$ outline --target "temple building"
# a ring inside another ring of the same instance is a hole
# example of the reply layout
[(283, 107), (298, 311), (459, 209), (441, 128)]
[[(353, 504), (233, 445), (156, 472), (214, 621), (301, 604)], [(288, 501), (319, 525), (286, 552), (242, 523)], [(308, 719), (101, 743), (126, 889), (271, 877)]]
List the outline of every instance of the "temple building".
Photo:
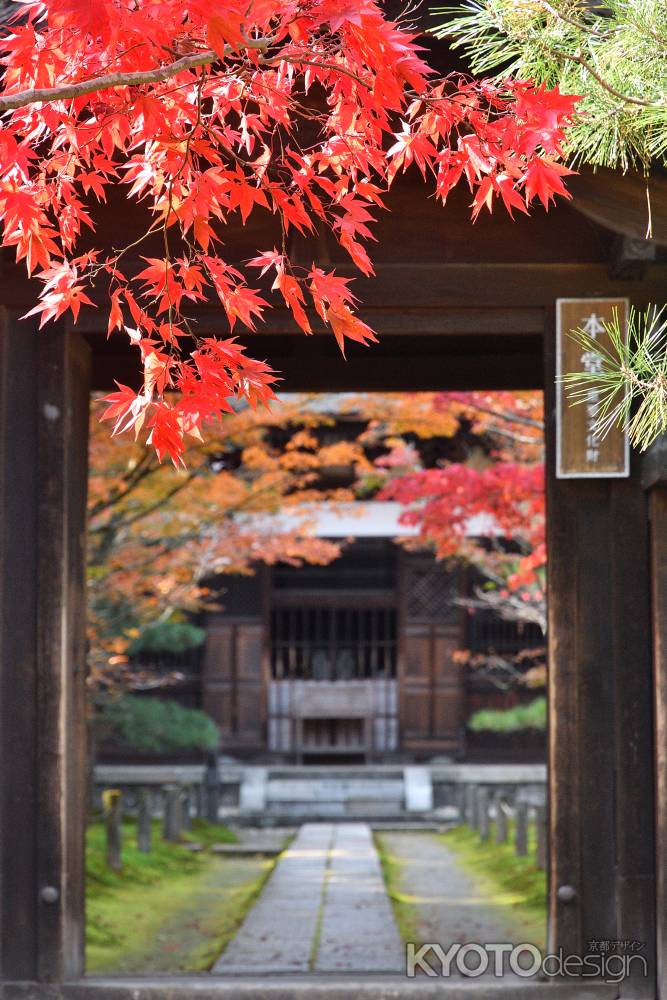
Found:
[(524, 645), (543, 641), (538, 629), (530, 635), (484, 611), (472, 614), (458, 602), (468, 592), (471, 573), (461, 565), (440, 563), (429, 553), (407, 551), (400, 541), (411, 530), (399, 522), (399, 504), (371, 501), (321, 511), (315, 531), (323, 537), (344, 540), (354, 536), (338, 559), (328, 565), (262, 567), (254, 577), (224, 577), (223, 611), (207, 615), (208, 636), (201, 679), (201, 704), (221, 730), (221, 751), (238, 758), (304, 763), (349, 763), (431, 759), (438, 756), (462, 757), (466, 752), (466, 725), (471, 709), (509, 702), (492, 687), (476, 686), (467, 675), (460, 651), (515, 653)]

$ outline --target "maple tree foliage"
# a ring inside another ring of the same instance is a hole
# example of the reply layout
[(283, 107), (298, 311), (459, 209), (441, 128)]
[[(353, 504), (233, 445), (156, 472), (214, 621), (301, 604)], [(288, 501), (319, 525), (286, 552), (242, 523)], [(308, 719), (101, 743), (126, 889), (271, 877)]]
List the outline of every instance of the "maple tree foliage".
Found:
[[(469, 562), (476, 570), (477, 582), (471, 595), (460, 601), (470, 615), (487, 612), (516, 624), (520, 635), (529, 627), (546, 636), (545, 568), (546, 564), (542, 396), (534, 392), (470, 392), (436, 394), (415, 409), (416, 424), (411, 428), (409, 410), (403, 412), (394, 426), (400, 436), (386, 439), (391, 449), (375, 463), (385, 477), (379, 497), (398, 501), (406, 507), (401, 519), (419, 530), (408, 545), (432, 549), (438, 558)], [(546, 682), (545, 650), (542, 642), (532, 640), (511, 656), (492, 649), (479, 653), (459, 649), (455, 656), (477, 677), (501, 690), (543, 687)], [(431, 427), (444, 434), (452, 424), (459, 430), (465, 423), (478, 441), (485, 443), (482, 449), (471, 449), (462, 461), (443, 461), (432, 467), (418, 467), (414, 448), (406, 444), (405, 433), (418, 429), (427, 437)]]
[[(116, 434), (127, 430), (145, 438), (159, 458), (181, 463), (190, 437), (201, 438), (204, 425), (231, 410), (234, 397), (255, 405), (271, 401), (276, 376), (265, 363), (250, 358), (232, 334), (241, 326), (253, 330), (272, 301), (284, 302), (305, 334), (310, 333), (312, 313), (333, 332), (342, 350), (347, 339), (368, 344), (376, 336), (358, 315), (350, 280), (320, 266), (303, 267), (289, 258), (289, 236), (329, 231), (365, 276), (374, 271), (366, 248), (375, 216), (394, 177), (413, 164), (432, 182), (442, 203), (461, 180), (472, 191), (472, 218), (499, 200), (511, 215), (537, 200), (547, 207), (556, 195), (567, 196), (560, 147), (578, 98), (520, 80), (497, 83), (454, 75), (438, 79), (424, 62), (413, 30), (387, 18), (374, 0), (101, 0), (36, 0), (23, 4), (0, 41), (5, 70), (1, 98), (0, 212), (4, 241), (43, 283), (36, 309), (41, 324), (67, 314), (76, 321), (82, 307), (107, 310), (109, 335), (129, 336), (144, 370), (141, 391), (122, 385), (108, 399), (106, 415)], [(149, 208), (152, 218), (145, 233), (124, 247), (89, 246), (99, 207), (112, 186)], [(278, 220), (280, 239), (241, 266), (223, 257), (225, 225), (260, 212)], [(214, 297), (230, 328), (216, 337), (199, 335), (188, 317), (188, 306)], [(146, 257), (141, 244), (160, 233), (163, 253)], [(268, 298), (257, 285), (268, 274), (272, 293)]]
[(328, 469), (349, 466), (351, 481), (373, 469), (361, 442), (326, 437), (333, 417), (309, 405), (310, 397), (297, 396), (271, 408), (256, 410), (243, 403), (225, 419), (224, 436), (211, 435), (204, 444), (192, 439), (186, 454), (187, 467), (176, 470), (160, 463), (153, 448), (130, 438), (112, 440), (98, 418), (104, 401), (93, 400), (91, 419), (89, 492), (88, 585), (89, 683), (93, 689), (155, 681), (157, 676), (137, 669), (128, 659), (127, 649), (145, 625), (225, 604), (225, 586), (212, 586), (213, 579), (229, 574), (252, 574), (259, 564), (328, 563), (339, 555), (341, 545), (314, 535), (308, 507), (313, 501), (335, 503), (354, 500), (354, 491), (330, 480)]
[[(431, 545), (437, 540), (440, 555), (481, 562), (486, 573), (496, 577), (509, 565), (503, 552), (489, 549), (465, 532), (465, 519), (490, 509), (478, 485), (491, 476), (505, 491), (497, 499), (497, 518), (507, 533), (519, 520), (514, 508), (505, 516), (504, 504), (522, 501), (506, 470), (517, 462), (541, 475), (541, 398), (536, 393), (428, 393), (424, 392), (283, 397), (269, 410), (242, 405), (226, 418), (222, 432), (203, 443), (192, 439), (185, 456), (187, 467), (176, 470), (160, 463), (150, 445), (130, 438), (111, 440), (97, 418), (103, 401), (94, 401), (91, 422), (89, 513), (89, 630), (91, 685), (95, 688), (157, 681), (128, 660), (127, 647), (144, 625), (225, 602), (225, 574), (252, 573), (260, 563), (326, 563), (338, 557), (341, 545), (315, 536), (312, 515), (321, 504), (347, 503), (390, 494), (408, 504), (406, 517), (413, 518), (427, 486), (438, 499), (444, 483), (437, 478), (443, 471), (458, 487), (454, 503), (431, 508), (416, 542)], [(544, 522), (540, 490), (531, 496), (535, 518), (531, 535), (538, 544)], [(523, 587), (511, 591), (526, 621), (531, 608), (522, 600)], [(451, 456), (443, 466), (426, 467), (443, 455)], [(158, 680), (169, 683), (169, 675), (160, 673)], [(529, 474), (515, 481), (530, 484)], [(526, 539), (520, 549), (527, 558)]]
[[(489, 610), (512, 622), (535, 625), (546, 634), (545, 567), (546, 563), (542, 396), (538, 393), (443, 393), (432, 401), (434, 411), (459, 421), (467, 419), (474, 434), (490, 442), (484, 453), (461, 462), (447, 462), (435, 468), (416, 468), (401, 439), (397, 439), (394, 449), (379, 462), (386, 475), (380, 498), (396, 500), (406, 506), (402, 521), (418, 528), (416, 544), (431, 547), (439, 558), (465, 559), (476, 567), (485, 581), (465, 603), (470, 612)], [(514, 663), (493, 656), (492, 668), (504, 678), (518, 676)], [(537, 665), (528, 680), (544, 682), (544, 669)], [(489, 657), (478, 657), (475, 666), (489, 668)], [(532, 658), (541, 659), (541, 649), (531, 651)]]

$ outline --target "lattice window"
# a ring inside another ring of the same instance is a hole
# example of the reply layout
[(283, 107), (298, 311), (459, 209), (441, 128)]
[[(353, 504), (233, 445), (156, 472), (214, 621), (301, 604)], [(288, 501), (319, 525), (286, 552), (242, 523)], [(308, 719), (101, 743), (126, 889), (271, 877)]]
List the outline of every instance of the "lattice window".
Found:
[(273, 679), (348, 680), (381, 677), (396, 677), (397, 624), (395, 607), (356, 608), (350, 607), (302, 606), (274, 608), (271, 617), (271, 669)]
[(468, 632), (467, 647), (471, 652), (486, 655), (514, 656), (525, 650), (535, 649), (544, 646), (544, 637), (539, 627), (530, 623), (520, 623), (504, 620), (491, 611), (477, 610), (468, 617)]
[(460, 606), (455, 603), (460, 594), (460, 569), (450, 570), (434, 560), (409, 560), (406, 570), (406, 611), (408, 618), (444, 624), (455, 624), (460, 620), (462, 612)]

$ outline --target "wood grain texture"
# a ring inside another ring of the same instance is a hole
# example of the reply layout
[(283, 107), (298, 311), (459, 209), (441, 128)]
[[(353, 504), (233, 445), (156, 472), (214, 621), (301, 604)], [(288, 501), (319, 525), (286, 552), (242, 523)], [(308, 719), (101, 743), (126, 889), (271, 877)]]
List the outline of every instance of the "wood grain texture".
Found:
[(2, 976), (7, 979), (36, 979), (37, 944), (36, 839), (35, 813), (37, 805), (36, 768), (36, 645), (37, 596), (34, 581), (37, 545), (37, 514), (36, 510), (37, 472), (35, 460), (37, 412), (33, 374), (37, 365), (37, 341), (35, 332), (27, 328), (18, 337), (14, 318), (4, 309), (0, 316), (0, 531), (0, 598), (2, 605), (2, 624), (0, 634), (0, 741), (0, 841), (2, 852), (2, 883), (0, 895), (0, 912)]
[[(648, 521), (646, 497), (642, 489), (639, 460), (634, 458), (628, 479), (563, 480), (555, 478), (555, 419), (551, 369), (555, 342), (548, 335), (546, 349), (547, 496), (549, 624), (549, 654), (550, 874), (550, 945), (581, 953), (590, 941), (628, 939), (642, 942), (650, 977), (634, 974), (620, 986), (620, 996), (647, 1000), (655, 995), (654, 931), (653, 778), (652, 673), (649, 618)], [(572, 902), (558, 900), (557, 888), (572, 885), (576, 894)]]
[(550, 556), (547, 569), (548, 607), (548, 680), (549, 692), (548, 731), (549, 804), (549, 951), (561, 946), (567, 951), (576, 952), (582, 941), (582, 913), (579, 899), (564, 906), (557, 898), (558, 886), (570, 885), (580, 894), (582, 881), (580, 822), (582, 808), (580, 780), (582, 763), (579, 754), (579, 698), (575, 635), (576, 593), (572, 577), (576, 546), (573, 530), (576, 508), (575, 483), (555, 478), (556, 446), (556, 417), (555, 384), (556, 357), (555, 315), (552, 311), (545, 332), (545, 424), (547, 541)]
[(663, 485), (652, 489), (650, 496), (651, 528), (652, 594), (655, 692), (656, 825), (657, 925), (656, 929), (659, 997), (663, 1000), (667, 994), (667, 645), (667, 486)]
[(38, 851), (38, 886), (55, 885), (61, 894), (58, 904), (40, 904), (38, 912), (38, 978), (55, 981), (79, 974), (83, 967), (84, 930), (82, 918), (84, 893), (85, 765), (85, 560), (88, 417), (90, 357), (83, 339), (60, 326), (39, 335), (39, 377), (37, 399), (38, 536), (36, 578), (38, 608), (37, 639)]
[[(612, 575), (610, 613), (612, 635), (615, 748), (615, 805), (617, 929), (619, 938), (645, 942), (642, 952), (647, 961), (650, 976), (646, 979), (635, 964), (632, 975), (622, 983), (620, 997), (646, 1000), (654, 994), (656, 968), (655, 945), (655, 842), (653, 676), (651, 636), (649, 525), (648, 497), (638, 486), (641, 462), (638, 455), (633, 453), (630, 480), (615, 480), (611, 485), (610, 517), (612, 529), (610, 543)], [(660, 619), (667, 628), (666, 616)]]
[[(83, 848), (85, 781), (85, 716), (84, 691), (85, 655), (85, 510), (90, 356), (83, 340), (58, 326), (44, 333), (18, 326), (16, 317), (5, 314), (3, 327), (2, 464), (2, 520), (3, 618), (2, 635), (3, 773), (0, 824), (5, 879), (1, 897), (3, 936), (3, 969), (5, 976), (29, 976), (50, 982), (81, 974), (83, 967)], [(45, 903), (40, 894), (45, 885), (56, 889), (57, 900)]]

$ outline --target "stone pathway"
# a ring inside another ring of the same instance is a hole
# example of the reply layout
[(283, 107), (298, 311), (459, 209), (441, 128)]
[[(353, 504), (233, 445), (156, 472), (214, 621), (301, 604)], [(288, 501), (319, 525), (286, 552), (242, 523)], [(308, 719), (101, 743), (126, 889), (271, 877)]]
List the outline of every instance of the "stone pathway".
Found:
[(264, 890), (237, 934), (211, 971), (215, 974), (247, 974), (321, 972), (402, 972), (405, 962), (404, 951), (385, 889), (379, 862), (369, 827), (360, 823), (308, 823), (301, 827), (295, 839), (278, 863)]
[(460, 866), (455, 855), (441, 840), (427, 833), (415, 832), (393, 832), (380, 835), (383, 850), (393, 857), (400, 867), (399, 888), (405, 899), (413, 906), (415, 939), (418, 944), (427, 942), (440, 944), (446, 951), (451, 944), (522, 942), (535, 943), (518, 920), (510, 898), (490, 899), (487, 888)]
[(404, 950), (395, 922), (391, 905), (384, 883), (378, 855), (373, 842), (370, 828), (364, 824), (344, 824), (335, 827), (333, 844), (322, 912), (320, 940), (314, 970), (320, 972), (363, 972), (402, 971), (405, 966)]

